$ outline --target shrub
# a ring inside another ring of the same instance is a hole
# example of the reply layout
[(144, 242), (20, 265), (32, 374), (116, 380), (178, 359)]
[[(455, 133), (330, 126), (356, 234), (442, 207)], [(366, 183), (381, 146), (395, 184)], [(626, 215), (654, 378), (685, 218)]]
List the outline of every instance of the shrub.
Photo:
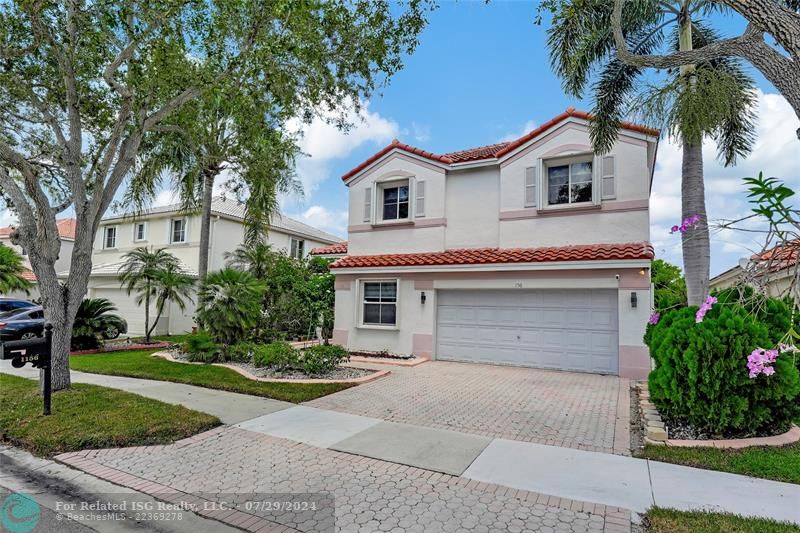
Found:
[(258, 345), (253, 355), (253, 364), (258, 367), (266, 367), (281, 371), (299, 367), (299, 352), (286, 342), (272, 342), (274, 343), (263, 345)]
[(71, 349), (80, 350), (99, 348), (102, 344), (102, 340), (105, 332), (112, 331), (123, 332), (127, 330), (127, 325), (124, 319), (114, 313), (117, 309), (110, 300), (103, 298), (89, 298), (82, 301), (79, 307), (73, 326), (71, 341)]
[(261, 316), (261, 303), (264, 291), (264, 285), (250, 274), (230, 268), (209, 274), (203, 282), (198, 293), (198, 303), (197, 318), (202, 327), (211, 333), (217, 342), (229, 345), (250, 337)]
[(210, 333), (205, 331), (201, 331), (187, 337), (184, 347), (184, 352), (187, 353), (189, 360), (195, 362), (212, 363), (221, 361), (221, 351), (219, 346), (214, 340)]
[(252, 342), (245, 341), (226, 347), (223, 352), (226, 360), (238, 362), (252, 362), (254, 353), (263, 345)]
[(702, 323), (695, 323), (696, 307), (687, 307), (666, 313), (657, 325), (649, 327), (645, 340), (655, 361), (655, 368), (648, 377), (651, 399), (664, 415), (688, 422), (697, 428), (715, 435), (733, 436), (754, 434), (766, 430), (776, 430), (788, 427), (798, 408), (793, 401), (800, 391), (800, 378), (792, 360), (792, 354), (781, 354), (774, 365), (776, 373), (772, 376), (759, 376), (754, 379), (748, 378), (747, 357), (756, 347), (773, 348), (768, 328), (739, 304), (717, 304), (707, 313)]
[(320, 345), (307, 348), (302, 353), (300, 362), (303, 372), (310, 375), (315, 375), (324, 374), (333, 371), (341, 364), (348, 361), (350, 356), (348, 351), (341, 346), (337, 345)]
[(767, 297), (756, 292), (752, 287), (745, 286), (726, 289), (714, 293), (721, 305), (739, 303), (749, 312), (755, 316), (757, 320), (767, 327), (769, 338), (773, 345), (781, 341), (790, 328), (792, 319), (791, 304), (787, 299), (779, 299)]

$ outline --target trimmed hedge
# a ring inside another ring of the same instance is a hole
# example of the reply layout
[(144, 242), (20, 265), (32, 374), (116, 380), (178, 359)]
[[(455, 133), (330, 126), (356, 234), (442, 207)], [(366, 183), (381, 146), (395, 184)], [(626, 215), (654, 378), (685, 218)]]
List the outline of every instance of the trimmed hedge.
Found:
[(695, 323), (696, 306), (667, 312), (656, 326), (649, 326), (645, 339), (656, 366), (649, 376), (650, 397), (662, 414), (688, 423), (715, 436), (743, 436), (787, 429), (798, 409), (795, 399), (800, 393), (800, 379), (791, 354), (781, 354), (774, 365), (776, 373), (772, 376), (759, 375), (754, 379), (748, 378), (747, 357), (756, 347), (773, 348), (778, 339), (772, 340), (780, 328), (777, 322), (768, 327), (740, 304), (716, 304), (701, 323)]
[(299, 352), (288, 343), (279, 341), (264, 345), (258, 345), (253, 354), (253, 364), (258, 367), (268, 367), (280, 371), (299, 367)]
[(349, 361), (350, 355), (346, 349), (338, 345), (316, 345), (305, 349), (302, 353), (300, 362), (302, 371), (309, 375), (316, 375), (328, 373), (334, 370), (343, 363)]

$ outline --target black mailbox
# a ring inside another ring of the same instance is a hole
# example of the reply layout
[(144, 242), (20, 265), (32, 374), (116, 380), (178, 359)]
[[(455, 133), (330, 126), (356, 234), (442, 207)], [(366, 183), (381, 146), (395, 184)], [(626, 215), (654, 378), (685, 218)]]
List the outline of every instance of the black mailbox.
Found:
[(43, 412), (46, 416), (51, 414), (51, 385), (52, 377), (51, 370), (52, 324), (45, 324), (45, 337), (23, 340), (0, 342), (0, 360), (11, 360), (13, 368), (21, 368), (30, 362), (32, 366), (43, 370)]

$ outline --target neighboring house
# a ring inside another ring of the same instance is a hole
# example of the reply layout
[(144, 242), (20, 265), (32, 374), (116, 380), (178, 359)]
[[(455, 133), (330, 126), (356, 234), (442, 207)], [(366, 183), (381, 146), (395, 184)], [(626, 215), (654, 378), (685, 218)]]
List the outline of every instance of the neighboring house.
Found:
[[(798, 257), (800, 250), (800, 240), (795, 240), (783, 245), (773, 247), (762, 253), (740, 260), (740, 264), (729, 269), (711, 279), (709, 284), (711, 289), (719, 290), (747, 283), (771, 297), (782, 297), (790, 295), (793, 289), (792, 285), (796, 272)], [(794, 287), (795, 297), (799, 288)], [(749, 271), (746, 276), (745, 269)]]
[(342, 177), (349, 190), (348, 255), (331, 265), (336, 277), (335, 341), (355, 351), (388, 352), (440, 359), (572, 370), (644, 378), (652, 365), (643, 338), (651, 304), (649, 267), (654, 253), (649, 241), (649, 201), (659, 132), (625, 122), (609, 155), (595, 155), (590, 146), (588, 114), (571, 109), (517, 140), (443, 154), (435, 154), (395, 141)]
[[(56, 220), (56, 222), (61, 242), (59, 256), (55, 264), (55, 268), (56, 272), (63, 272), (69, 270), (71, 258), (75, 237), (76, 219), (70, 218)], [(10, 226), (0, 228), (0, 243), (10, 247), (19, 253), (23, 258), (27, 271), (22, 275), (27, 279), (32, 282), (34, 286), (27, 295), (23, 292), (16, 292), (11, 295), (15, 296), (30, 298), (39, 298), (39, 292), (36, 286), (37, 279), (31, 268), (31, 265), (26, 252), (22, 247), (11, 242), (11, 233), (15, 230), (14, 226)]]
[[(182, 212), (178, 204), (169, 206), (153, 208), (136, 215), (115, 215), (104, 218), (98, 230), (93, 251), (93, 266), (87, 297), (101, 297), (110, 299), (128, 322), (130, 335), (144, 334), (144, 309), (136, 303), (136, 294), (127, 295), (120, 285), (119, 272), (124, 262), (124, 255), (136, 247), (165, 248), (178, 258), (185, 273), (197, 277), (199, 258), (200, 214)], [(209, 271), (217, 270), (225, 267), (225, 254), (234, 250), (244, 242), (245, 227), (244, 222), (245, 206), (236, 200), (218, 197), (213, 200), (209, 260)], [(277, 250), (284, 250), (293, 257), (303, 258), (312, 248), (337, 243), (342, 239), (277, 213), (272, 220), (266, 240)], [(184, 311), (172, 303), (162, 316), (156, 329), (157, 334), (172, 334), (190, 331), (194, 325), (193, 316), (197, 307), (191, 301)], [(155, 316), (154, 308), (151, 317)]]
[(347, 255), (347, 242), (343, 241), (338, 243), (326, 246), (314, 248), (309, 253), (314, 256), (329, 259), (338, 259)]

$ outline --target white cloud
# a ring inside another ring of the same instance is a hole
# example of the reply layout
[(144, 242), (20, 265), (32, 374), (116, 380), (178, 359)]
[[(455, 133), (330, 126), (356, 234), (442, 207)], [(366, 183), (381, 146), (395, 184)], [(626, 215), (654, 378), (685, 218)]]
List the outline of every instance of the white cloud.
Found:
[(392, 120), (382, 117), (379, 113), (369, 111), (370, 102), (364, 102), (359, 114), (350, 105), (346, 115), (346, 121), (354, 125), (346, 132), (327, 120), (335, 117), (331, 112), (315, 118), (307, 124), (295, 119), (289, 122), (288, 129), (297, 132), (300, 136), (299, 147), (306, 155), (298, 158), (297, 165), (298, 176), (303, 186), (306, 197), (310, 198), (321, 183), (330, 177), (330, 167), (332, 162), (346, 158), (355, 150), (365, 144), (380, 145), (389, 143), (400, 131), (398, 124)]
[(418, 122), (412, 122), (411, 129), (413, 138), (418, 142), (423, 143), (429, 141), (431, 137), (431, 129), (430, 125), (417, 123)]
[[(705, 143), (703, 153), (707, 210), (711, 225), (724, 219), (730, 220), (751, 214), (742, 178), (756, 175), (761, 171), (782, 180), (800, 194), (800, 147), (795, 132), (800, 125), (800, 121), (787, 101), (779, 94), (766, 94), (758, 90), (758, 122), (756, 130), (757, 139), (752, 152), (747, 158), (739, 160), (736, 166), (725, 168), (717, 159), (717, 145), (710, 140)], [(669, 234), (669, 227), (681, 221), (681, 147), (669, 138), (660, 142), (651, 200), (651, 238), (658, 254), (670, 261), (681, 264), (680, 236)], [(712, 229), (712, 275), (734, 265), (738, 257), (748, 255), (752, 249), (760, 249), (759, 234)]]
[(522, 127), (521, 129), (515, 132), (508, 132), (500, 138), (498, 142), (505, 142), (514, 140), (519, 138), (535, 129), (538, 125), (532, 120), (528, 120)]
[(331, 210), (319, 205), (315, 205), (308, 208), (303, 212), (299, 214), (295, 214), (291, 216), (319, 229), (341, 236), (346, 235), (346, 230), (348, 218), (348, 212), (345, 210)]

